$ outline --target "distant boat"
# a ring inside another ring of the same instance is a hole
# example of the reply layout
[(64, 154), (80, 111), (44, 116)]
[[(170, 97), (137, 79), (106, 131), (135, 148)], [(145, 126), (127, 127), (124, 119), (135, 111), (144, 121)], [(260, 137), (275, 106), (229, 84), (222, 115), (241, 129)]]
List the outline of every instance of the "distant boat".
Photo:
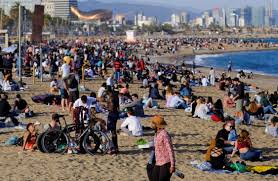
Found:
[(71, 6), (71, 12), (81, 20), (92, 21), (100, 20), (101, 21), (106, 21), (112, 19), (112, 12), (111, 10), (101, 9), (91, 11), (87, 12), (80, 11), (78, 8)]

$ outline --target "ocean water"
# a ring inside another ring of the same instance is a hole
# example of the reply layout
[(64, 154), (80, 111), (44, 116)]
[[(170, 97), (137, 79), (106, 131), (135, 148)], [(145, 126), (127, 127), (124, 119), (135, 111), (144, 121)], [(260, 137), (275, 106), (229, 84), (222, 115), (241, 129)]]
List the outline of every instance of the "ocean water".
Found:
[(278, 38), (248, 38), (243, 40), (251, 41), (257, 43), (267, 43), (278, 44)]
[(199, 65), (207, 67), (213, 67), (222, 69), (227, 70), (228, 68), (229, 61), (233, 62), (232, 63), (232, 69), (233, 71), (237, 71), (242, 70), (246, 72), (251, 72), (259, 74), (266, 75), (278, 76), (278, 50), (270, 50), (268, 51), (255, 51), (235, 52), (231, 53), (215, 54), (197, 55), (194, 57), (192, 61), (194, 60), (196, 65)]

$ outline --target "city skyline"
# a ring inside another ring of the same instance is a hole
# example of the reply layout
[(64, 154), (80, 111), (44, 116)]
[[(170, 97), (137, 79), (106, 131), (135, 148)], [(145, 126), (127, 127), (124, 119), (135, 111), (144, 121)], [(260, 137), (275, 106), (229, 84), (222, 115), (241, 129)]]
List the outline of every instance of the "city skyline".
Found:
[[(229, 7), (234, 8), (238, 8), (246, 6), (265, 6), (267, 1), (268, 0), (232, 0), (234, 1), (228, 0), (209, 0), (209, 2), (204, 2), (204, 0), (173, 0), (171, 1), (161, 0), (113, 0), (79, 0), (80, 2), (83, 1), (98, 1), (104, 3), (122, 3), (135, 4), (156, 5), (167, 6), (183, 8), (187, 7), (188, 8), (193, 8), (193, 9), (201, 11), (214, 8), (227, 8)], [(272, 5), (273, 9), (278, 9), (278, 1), (274, 0)]]

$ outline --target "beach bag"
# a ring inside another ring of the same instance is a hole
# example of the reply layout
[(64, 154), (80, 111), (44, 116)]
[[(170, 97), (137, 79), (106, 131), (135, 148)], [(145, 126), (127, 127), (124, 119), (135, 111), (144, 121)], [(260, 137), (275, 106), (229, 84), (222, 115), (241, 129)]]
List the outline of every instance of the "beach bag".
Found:
[(212, 114), (211, 117), (211, 119), (215, 122), (223, 122), (221, 118), (219, 118), (216, 114)]
[(20, 136), (17, 140), (17, 141), (16, 145), (19, 146), (23, 146), (24, 139), (23, 136), (21, 138)]
[(223, 169), (224, 165), (225, 167), (225, 161), (224, 163), (225, 156), (224, 152), (222, 148), (215, 147), (211, 150), (210, 159), (211, 167), (214, 169)]
[(241, 173), (247, 172), (246, 165), (245, 165), (241, 163), (237, 162), (236, 163), (232, 163), (228, 166), (233, 170)]

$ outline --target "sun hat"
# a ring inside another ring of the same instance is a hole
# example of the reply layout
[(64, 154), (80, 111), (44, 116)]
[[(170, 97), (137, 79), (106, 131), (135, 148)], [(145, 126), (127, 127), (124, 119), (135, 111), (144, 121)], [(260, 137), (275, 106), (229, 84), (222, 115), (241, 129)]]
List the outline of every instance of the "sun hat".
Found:
[(159, 116), (153, 116), (155, 117), (151, 118), (151, 123), (155, 125), (156, 127), (160, 128), (164, 128), (168, 125), (167, 124), (164, 119), (163, 117)]

